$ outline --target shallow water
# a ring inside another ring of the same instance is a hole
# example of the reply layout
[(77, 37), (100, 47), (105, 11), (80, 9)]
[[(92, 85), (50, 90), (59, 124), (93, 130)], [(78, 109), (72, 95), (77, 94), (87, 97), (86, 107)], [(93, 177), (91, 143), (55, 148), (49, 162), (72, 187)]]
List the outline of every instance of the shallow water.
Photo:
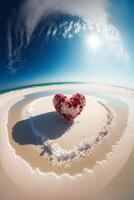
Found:
[[(124, 146), (130, 144), (127, 149), (121, 148), (121, 144), (120, 147), (121, 149), (114, 153), (114, 157), (120, 158), (114, 161), (113, 168), (109, 161), (109, 165), (105, 163), (103, 164), (107, 170), (97, 171), (93, 173), (88, 172), (85, 176), (72, 179), (65, 177), (60, 178), (56, 177), (52, 174), (47, 174), (43, 175), (36, 171), (31, 171), (28, 166), (15, 156), (12, 151), (9, 147), (7, 148), (6, 140), (6, 136), (2, 134), (0, 138), (4, 141), (1, 144), (1, 160), (2, 166), (8, 177), (10, 181), (6, 180), (6, 175), (3, 173), (3, 182), (7, 183), (7, 192), (8, 192), (6, 200), (14, 199), (18, 199), (18, 196), (23, 199), (30, 199), (27, 197), (22, 196), (29, 194), (31, 199), (38, 199), (43, 200), (45, 195), (46, 199), (60, 199), (76, 199), (80, 200), (83, 199), (87, 200), (90, 198), (94, 200), (98, 200), (102, 199), (107, 200), (124, 200), (128, 199), (133, 200), (134, 195), (133, 190), (134, 179), (133, 175), (134, 159), (134, 153), (132, 153), (127, 163), (125, 157), (128, 157), (127, 153), (128, 149), (131, 149), (132, 141), (127, 141), (124, 136)], [(127, 118), (128, 100), (124, 100), (124, 95), (117, 95), (109, 93), (105, 93), (105, 91), (101, 91), (99, 90), (97, 94), (93, 93), (99, 97), (107, 98), (107, 101), (111, 101), (111, 104), (114, 104), (117, 108), (121, 110), (123, 109)], [(34, 94), (30, 95), (26, 95), (29, 99), (23, 99), (23, 106), (32, 100), (33, 98), (35, 99), (39, 96), (33, 92)], [(15, 122), (15, 117), (17, 120), (19, 116), (21, 118), (21, 108), (18, 102), (16, 107), (18, 116), (13, 115)], [(5, 191), (6, 184), (3, 184), (3, 193), (1, 192), (2, 199), (6, 198)], [(129, 109), (131, 103), (131, 108), (133, 108), (133, 97), (129, 96), (131, 100), (129, 104)], [(99, 192), (95, 191), (102, 189), (106, 183), (107, 185), (104, 189)], [(16, 190), (17, 186), (23, 189), (23, 193), (21, 190)], [(130, 134), (126, 132), (123, 136), (127, 135), (130, 139)], [(118, 98), (118, 103), (116, 102), (114, 103), (114, 98)], [(111, 179), (108, 181), (109, 177), (111, 177), (114, 179), (108, 184)], [(91, 194), (94, 190), (95, 194), (91, 196)], [(39, 92), (40, 96), (42, 96), (42, 92)], [(102, 168), (103, 167), (99, 166), (98, 170)], [(123, 169), (121, 171), (122, 165), (124, 165)], [(114, 172), (117, 177), (114, 178)], [(59, 91), (67, 91), (62, 89)], [(123, 117), (122, 113), (119, 117)], [(133, 129), (132, 125), (129, 129)], [(124, 154), (124, 157), (119, 156)], [(27, 147), (25, 152), (27, 154)], [(95, 173), (97, 173), (96, 178), (95, 177)], [(12, 184), (11, 190), (9, 189)], [(60, 90), (54, 90), (55, 92)], [(129, 116), (131, 110), (129, 110)], [(133, 117), (131, 114), (131, 120)], [(76, 89), (72, 91), (77, 91)], [(122, 105), (122, 100), (124, 101)], [(93, 177), (96, 179), (92, 179)], [(119, 119), (122, 120), (122, 118)]]
[[(109, 105), (115, 109), (118, 114), (119, 111), (118, 121), (121, 121), (120, 122), (117, 126), (118, 126), (119, 132), (114, 133), (115, 130), (113, 130), (114, 137), (112, 137), (112, 144), (111, 141), (111, 136), (109, 139), (106, 143), (103, 144), (103, 149), (101, 146), (97, 148), (96, 149), (95, 154), (94, 152), (89, 155), (90, 162), (88, 161), (87, 163), (87, 158), (82, 159), (79, 163), (75, 165), (75, 167), (69, 169), (71, 170), (57, 168), (56, 172), (59, 174), (60, 173), (67, 172), (72, 174), (77, 173), (82, 171), (84, 167), (91, 168), (95, 165), (95, 163), (98, 159), (101, 160), (105, 159), (105, 154), (111, 151), (112, 146), (111, 145), (118, 141), (121, 136), (122, 131), (124, 130), (127, 125), (126, 123), (128, 108), (127, 104), (124, 103), (116, 98), (105, 95), (101, 92), (97, 92), (85, 90), (78, 90), (80, 91), (73, 89), (74, 90), (66, 89), (55, 89), (57, 90), (46, 91), (33, 93), (29, 95), (26, 95), (24, 99), (17, 103), (10, 109), (9, 116), (10, 119), (13, 119), (14, 115), (14, 113), (18, 113), (12, 122), (13, 123), (8, 125), (11, 127), (15, 123), (20, 120), (15, 126), (13, 134), (13, 136), (16, 141), (17, 142), (13, 142), (11, 135), (10, 133), (9, 135), (10, 141), (13, 146), (16, 150), (17, 154), (22, 156), (22, 158), (26, 159), (27, 162), (30, 163), (33, 168), (36, 168), (36, 161), (33, 162), (33, 157), (30, 157), (30, 161), (29, 158), (22, 147), (17, 144), (19, 141), (19, 144), (24, 145), (33, 144), (38, 145), (42, 143), (42, 139), (41, 141), (39, 136), (39, 140), (37, 142), (37, 137), (34, 137), (33, 134), (29, 126), (29, 121), (25, 120), (25, 126), (21, 127), (21, 116), (22, 111), (27, 104), (31, 102), (40, 98), (45, 97), (52, 95), (55, 95), (56, 93), (73, 94), (78, 92), (89, 95), (90, 96), (96, 97), (98, 99), (104, 99), (108, 102), (108, 106)], [(43, 167), (41, 167), (37, 166), (39, 167), (41, 171), (47, 168), (48, 171), (55, 171), (55, 167), (47, 165)], [(19, 128), (20, 132), (23, 137), (18, 138), (17, 134), (18, 132), (18, 126)], [(30, 151), (35, 153), (36, 149), (31, 146)], [(36, 159), (41, 165), (42, 160)], [(27, 130), (29, 134), (25, 134), (25, 130)], [(120, 127), (121, 123), (122, 121), (123, 126)], [(11, 128), (10, 128), (9, 133), (12, 132)], [(25, 148), (27, 152), (29, 147)], [(120, 116), (121, 111), (122, 112), (122, 116)], [(45, 159), (44, 161), (46, 164), (46, 160)], [(23, 125), (24, 125), (24, 121), (23, 120)], [(101, 151), (101, 155), (100, 157), (100, 153)], [(16, 128), (16, 133), (15, 131)]]

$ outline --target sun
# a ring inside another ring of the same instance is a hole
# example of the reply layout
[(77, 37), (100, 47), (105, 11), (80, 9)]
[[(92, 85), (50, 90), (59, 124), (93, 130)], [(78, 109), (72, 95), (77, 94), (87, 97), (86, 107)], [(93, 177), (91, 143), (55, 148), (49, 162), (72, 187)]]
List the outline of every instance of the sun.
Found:
[(98, 36), (94, 34), (90, 35), (88, 35), (86, 39), (87, 46), (91, 48), (92, 49), (98, 49), (100, 47), (101, 43), (99, 36)]

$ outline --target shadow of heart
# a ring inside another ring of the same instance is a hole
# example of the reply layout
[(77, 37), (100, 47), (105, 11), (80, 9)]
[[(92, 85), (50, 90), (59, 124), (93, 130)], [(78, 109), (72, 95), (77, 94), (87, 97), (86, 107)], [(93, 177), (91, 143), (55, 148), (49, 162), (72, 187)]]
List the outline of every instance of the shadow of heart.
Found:
[(73, 124), (74, 123), (69, 123), (62, 119), (60, 115), (56, 112), (50, 112), (43, 114), (32, 117), (28, 119), (17, 122), (13, 128), (12, 132), (13, 138), (14, 139), (16, 143), (18, 143), (22, 145), (30, 144), (39, 145), (43, 144), (45, 141), (50, 139), (52, 140), (57, 138), (61, 136), (67, 132), (71, 127)]

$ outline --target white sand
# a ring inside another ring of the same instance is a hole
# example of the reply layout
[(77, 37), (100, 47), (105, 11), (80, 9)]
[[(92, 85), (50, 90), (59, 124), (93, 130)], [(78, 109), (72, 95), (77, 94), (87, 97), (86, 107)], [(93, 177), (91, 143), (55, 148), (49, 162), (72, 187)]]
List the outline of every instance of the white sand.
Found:
[[(113, 146), (112, 151), (107, 154), (104, 160), (100, 160), (96, 162), (92, 169), (85, 169), (82, 174), (77, 174), (73, 177), (69, 175), (65, 174), (58, 176), (54, 173), (42, 173), (38, 170), (34, 170), (24, 161), (20, 157), (16, 155), (14, 150), (9, 144), (8, 136), (7, 131), (7, 123), (8, 111), (12, 105), (19, 101), (27, 94), (38, 91), (50, 90), (64, 88), (68, 88), (75, 89), (75, 85), (70, 86), (66, 85), (65, 86), (59, 85), (57, 86), (27, 89), (6, 94), (0, 96), (1, 103), (0, 107), (1, 119), (0, 130), (1, 134), (0, 139), (0, 152), (1, 164), (2, 166), (0, 175), (1, 175), (3, 182), (7, 182), (7, 188), (0, 189), (0, 193), (2, 197), (6, 196), (6, 200), (15, 199), (15, 193), (18, 200), (18, 195), (24, 199), (26, 199), (25, 195), (32, 199), (52, 199), (61, 199), (65, 198), (76, 199), (89, 198), (90, 193), (94, 193), (102, 188), (108, 184), (120, 171), (127, 161), (131, 152), (132, 152), (134, 144), (134, 137), (133, 133), (134, 129), (133, 121), (134, 117), (134, 105), (132, 97), (132, 92), (127, 91), (124, 89), (105, 86), (98, 86), (93, 85), (90, 87), (86, 85), (82, 85), (76, 88), (86, 89), (90, 88), (90, 90), (100, 91), (119, 99), (124, 102), (128, 105), (129, 111), (127, 122), (128, 125), (127, 128), (119, 138), (119, 141)], [(20, 113), (20, 116), (16, 113), (13, 120), (15, 122), (16, 119), (21, 119), (25, 113)], [(107, 198), (110, 194), (110, 190), (108, 194), (104, 189), (100, 195)], [(129, 184), (129, 179), (124, 180)], [(19, 190), (15, 187), (22, 188)], [(117, 192), (121, 194), (121, 190)], [(114, 183), (112, 183), (112, 184), (114, 188)], [(118, 199), (122, 196), (121, 195), (117, 195), (120, 196)], [(131, 166), (134, 164), (132, 162)], [(5, 183), (3, 187), (5, 187)]]
[[(98, 132), (102, 129), (106, 122), (106, 116), (107, 114), (104, 108), (99, 104), (95, 98), (86, 96), (86, 106), (81, 115), (76, 118), (75, 122), (72, 126), (67, 132), (67, 134), (64, 134), (60, 137), (54, 140), (54, 142), (58, 143), (59, 145), (65, 149), (69, 150), (80, 143), (80, 141), (84, 138), (90, 138), (98, 135)], [(32, 116), (36, 116), (40, 115), (44, 113), (54, 112), (55, 110), (53, 106), (52, 101), (53, 96), (49, 96), (49, 97), (42, 98), (34, 101), (36, 102), (34, 102), (30, 103), (33, 105), (29, 105), (28, 104), (29, 108), (24, 108), (26, 113), (28, 109), (32, 110)], [(44, 132), (46, 129), (43, 120), (40, 119), (33, 122), (34, 126), (34, 128), (38, 131)], [(51, 126), (51, 130), (55, 132), (56, 125), (58, 125), (59, 124), (54, 122), (51, 119), (50, 124), (45, 125)], [(26, 116), (25, 112), (23, 116)]]
[[(53, 96), (48, 97), (40, 98), (27, 105), (23, 109), (22, 124), (21, 126), (17, 126), (16, 131), (17, 133), (21, 131), (24, 137), (26, 137), (28, 127), (23, 123), (30, 118), (29, 123), (31, 126), (31, 132), (38, 138), (46, 139), (47, 141), (43, 144), (49, 148), (52, 152), (49, 157), (50, 157), (51, 161), (57, 162), (58, 165), (63, 165), (67, 167), (68, 162), (72, 166), (68, 166), (71, 171), (71, 174), (75, 174), (82, 171), (85, 161), (87, 166), (89, 162), (88, 160), (90, 155), (87, 158), (86, 153), (90, 151), (88, 149), (93, 152), (93, 141), (96, 145), (98, 141), (99, 145), (102, 139), (99, 135), (100, 131), (103, 130), (108, 134), (108, 130), (111, 126), (112, 119), (112, 115), (111, 111), (107, 109), (104, 105), (95, 99), (96, 98), (86, 96), (86, 107), (79, 117), (75, 121), (72, 125), (66, 122), (56, 113), (54, 108), (52, 104), (52, 100)], [(45, 172), (50, 171), (61, 173), (70, 172), (67, 170), (63, 170), (63, 167), (56, 169), (56, 167), (51, 164), (49, 164), (45, 157), (37, 158), (35, 157), (35, 153), (39, 156), (40, 154), (34, 151), (38, 151), (42, 152), (40, 146), (23, 145), (19, 145), (14, 142), (11, 137), (11, 143), (15, 149), (17, 154), (24, 158), (26, 160), (33, 166), (39, 167), (40, 170)], [(75, 170), (76, 166), (75, 164), (70, 162), (77, 161), (77, 171)], [(16, 110), (12, 108), (13, 116)], [(8, 118), (12, 118), (11, 112)], [(81, 165), (79, 161), (78, 163), (78, 159), (81, 159)], [(10, 120), (11, 127), (13, 122)], [(54, 135), (56, 138), (51, 139)], [(24, 150), (28, 150), (26, 154)], [(82, 157), (84, 158), (84, 162), (82, 161)], [(14, 121), (14, 125), (15, 123), (18, 121)], [(34, 155), (34, 158), (30, 155)]]

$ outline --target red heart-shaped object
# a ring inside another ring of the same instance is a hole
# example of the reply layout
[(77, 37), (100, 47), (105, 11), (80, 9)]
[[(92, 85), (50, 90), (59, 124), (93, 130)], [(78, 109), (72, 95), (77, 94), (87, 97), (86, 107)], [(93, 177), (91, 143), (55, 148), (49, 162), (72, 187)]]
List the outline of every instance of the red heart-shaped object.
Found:
[(83, 95), (79, 93), (75, 94), (72, 97), (68, 99), (67, 96), (66, 96), (62, 94), (56, 94), (53, 99), (53, 103), (56, 110), (66, 121), (73, 122), (76, 117), (81, 113), (83, 109), (86, 104), (86, 100), (84, 96), (85, 95)]

